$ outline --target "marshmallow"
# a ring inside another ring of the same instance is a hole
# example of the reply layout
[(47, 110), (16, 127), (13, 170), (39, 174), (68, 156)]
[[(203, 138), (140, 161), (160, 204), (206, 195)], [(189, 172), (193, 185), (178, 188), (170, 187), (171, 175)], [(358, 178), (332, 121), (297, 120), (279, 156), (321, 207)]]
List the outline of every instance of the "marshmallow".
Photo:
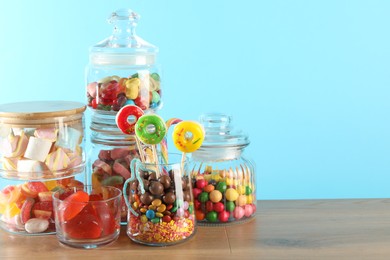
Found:
[(4, 158), (5, 157), (12, 158), (24, 156), (23, 155), (27, 147), (28, 142), (28, 138), (22, 130), (19, 135), (14, 135), (12, 132), (8, 137), (8, 138), (3, 141), (3, 145), (2, 150)]
[(0, 138), (5, 138), (10, 134), (11, 128), (6, 126), (2, 126), (0, 129)]
[(70, 161), (68, 165), (68, 168), (73, 168), (79, 166), (81, 163), (82, 165), (82, 157), (78, 155), (75, 153), (70, 153), (66, 154), (68, 155)]
[(41, 138), (37, 138), (33, 136), (29, 138), (29, 140), (26, 151), (25, 152), (24, 157), (29, 159), (36, 160), (42, 162), (44, 162), (46, 158), (49, 153), (52, 143), (50, 140)]
[(48, 171), (48, 169), (44, 163), (36, 160), (34, 160), (23, 159), (18, 161), (17, 166), (18, 175), (20, 176), (27, 177), (41, 177), (43, 173)]
[(36, 129), (34, 133), (34, 136), (38, 138), (42, 138), (50, 140), (51, 142), (55, 142), (57, 140), (58, 130), (59, 129), (53, 128), (38, 128), (40, 129)]
[(65, 128), (61, 131), (59, 131), (59, 134), (58, 139), (55, 145), (63, 148), (67, 148), (73, 151), (75, 151), (75, 150), (77, 146), (81, 141), (81, 132), (73, 128), (69, 127), (66, 128)]
[(59, 148), (56, 151), (51, 153), (47, 156), (45, 161), (47, 166), (48, 166), (51, 171), (59, 171), (68, 167), (70, 160), (69, 158), (63, 149)]
[(16, 171), (17, 169), (17, 164), (19, 159), (17, 158), (2, 158), (2, 166), (4, 170), (9, 171)]

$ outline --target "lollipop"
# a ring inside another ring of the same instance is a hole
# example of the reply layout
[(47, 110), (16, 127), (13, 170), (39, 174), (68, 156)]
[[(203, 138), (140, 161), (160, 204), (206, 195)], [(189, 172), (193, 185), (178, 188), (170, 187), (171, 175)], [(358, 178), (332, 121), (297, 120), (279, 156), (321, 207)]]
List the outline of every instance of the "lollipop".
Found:
[[(147, 114), (149, 115), (144, 115), (139, 118), (135, 126), (135, 132), (137, 137), (145, 144), (151, 145), (153, 157), (156, 164), (158, 163), (156, 148), (156, 144), (160, 143), (166, 135), (167, 129), (165, 123), (163, 119), (157, 115), (153, 114)], [(157, 174), (159, 177), (159, 169), (157, 168), (156, 176)]]
[(173, 132), (173, 140), (175, 147), (179, 150), (183, 152), (182, 161), (182, 168), (184, 167), (185, 155), (187, 153), (191, 153), (199, 149), (203, 142), (205, 135), (203, 128), (199, 123), (191, 121), (182, 121), (175, 126)]
[[(134, 105), (128, 105), (123, 107), (118, 111), (118, 112), (116, 116), (116, 123), (118, 127), (124, 134), (133, 135), (134, 135), (135, 131), (135, 126), (140, 117), (144, 115), (144, 114), (143, 110), (139, 107)], [(140, 143), (139, 144), (139, 140), (136, 135), (135, 137), (136, 143), (140, 154), (141, 160), (144, 161), (144, 155), (143, 150)]]
[(183, 121), (179, 123), (174, 127), (173, 136), (173, 141), (176, 148), (184, 153), (191, 153), (199, 149), (203, 142), (205, 134), (203, 128), (199, 123), (191, 121)]

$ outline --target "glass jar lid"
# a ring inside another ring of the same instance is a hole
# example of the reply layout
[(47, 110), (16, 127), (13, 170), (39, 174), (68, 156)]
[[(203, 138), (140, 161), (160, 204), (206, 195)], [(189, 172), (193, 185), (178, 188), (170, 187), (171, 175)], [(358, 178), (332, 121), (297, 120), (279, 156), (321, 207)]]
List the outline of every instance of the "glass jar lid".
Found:
[(236, 130), (232, 128), (231, 121), (232, 118), (228, 115), (216, 113), (210, 113), (201, 115), (200, 121), (204, 128), (205, 132), (205, 138), (202, 145), (200, 149), (215, 148), (224, 148), (233, 147), (242, 148), (247, 146), (250, 142), (248, 136), (240, 130)]
[(4, 104), (0, 104), (0, 123), (10, 125), (23, 125), (46, 124), (52, 124), (57, 122), (60, 117), (62, 122), (67, 122), (75, 120), (80, 120), (86, 108), (84, 104), (78, 102), (66, 101), (30, 101), (28, 102), (20, 102)]
[(147, 42), (138, 36), (136, 34), (135, 29), (140, 18), (139, 15), (130, 9), (119, 9), (112, 13), (108, 20), (109, 23), (114, 25), (114, 27), (112, 35), (93, 46), (90, 50), (90, 62), (95, 65), (151, 65), (155, 63), (155, 58), (158, 51), (157, 47)]

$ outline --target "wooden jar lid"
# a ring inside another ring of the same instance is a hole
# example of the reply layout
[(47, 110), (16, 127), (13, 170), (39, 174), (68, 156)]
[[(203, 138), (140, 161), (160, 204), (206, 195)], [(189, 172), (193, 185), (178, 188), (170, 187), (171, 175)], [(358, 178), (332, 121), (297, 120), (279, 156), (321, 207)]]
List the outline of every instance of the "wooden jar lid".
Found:
[(22, 102), (3, 104), (0, 105), (0, 117), (14, 118), (29, 119), (34, 119), (63, 116), (67, 116), (81, 113), (85, 111), (86, 107), (84, 104), (78, 102), (64, 101), (31, 101), (27, 102)]
[(31, 101), (27, 102), (22, 102), (3, 104), (0, 105), (0, 123), (14, 125), (24, 125), (25, 128), (30, 124), (34, 125), (39, 124), (45, 125), (50, 124), (57, 123), (57, 118), (63, 118), (60, 120), (65, 122), (78, 120), (82, 117), (83, 113), (86, 109), (86, 105), (79, 102), (65, 101)]

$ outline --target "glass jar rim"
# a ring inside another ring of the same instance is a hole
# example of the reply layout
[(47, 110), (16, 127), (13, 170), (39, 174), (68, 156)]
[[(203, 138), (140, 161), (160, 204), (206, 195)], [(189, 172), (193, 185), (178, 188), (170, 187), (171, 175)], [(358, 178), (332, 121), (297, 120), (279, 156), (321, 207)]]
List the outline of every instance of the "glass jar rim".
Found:
[[(75, 202), (71, 201), (68, 203), (77, 204), (100, 203), (106, 203), (117, 199), (122, 196), (122, 190), (113, 186), (101, 186), (103, 187), (99, 187), (100, 190), (109, 189), (113, 191), (114, 192), (113, 196), (109, 197), (110, 198), (100, 200), (84, 202)], [(75, 192), (80, 191), (84, 191), (88, 193), (88, 195), (96, 194), (98, 193), (90, 193), (96, 190), (96, 188), (93, 188), (92, 185), (85, 185), (81, 188), (82, 187), (78, 187), (70, 188), (65, 190), (59, 190), (55, 191), (52, 195), (53, 201), (55, 201), (64, 202), (66, 198), (64, 199), (60, 199), (59, 196), (65, 191), (70, 189), (70, 190), (74, 189)]]

